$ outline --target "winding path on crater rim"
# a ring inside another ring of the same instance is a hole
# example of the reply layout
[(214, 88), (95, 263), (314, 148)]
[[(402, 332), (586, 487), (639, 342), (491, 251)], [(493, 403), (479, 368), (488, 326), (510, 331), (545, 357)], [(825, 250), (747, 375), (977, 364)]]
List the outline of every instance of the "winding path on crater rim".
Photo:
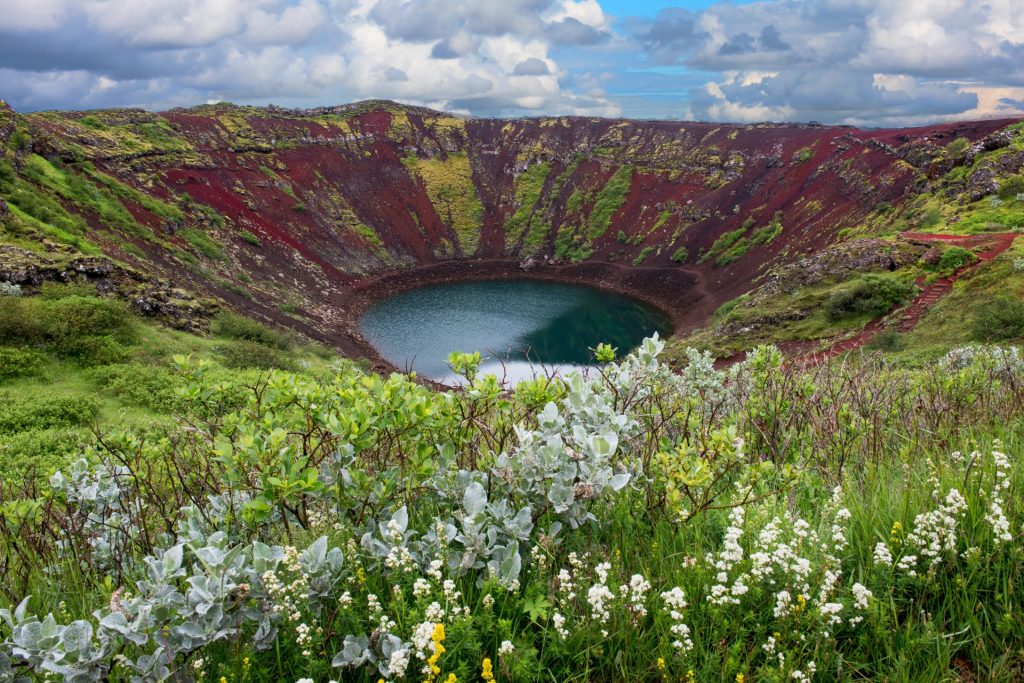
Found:
[[(917, 295), (904, 307), (896, 328), (899, 333), (906, 333), (915, 329), (922, 316), (943, 297), (951, 291), (956, 281), (965, 274), (972, 271), (1006, 251), (1021, 234), (1011, 232), (965, 235), (906, 232), (900, 234), (904, 239), (930, 244), (940, 243), (958, 246), (969, 249), (985, 247), (976, 254), (977, 260), (948, 276), (926, 284), (922, 276), (914, 282), (920, 289)], [(844, 353), (863, 347), (884, 330), (886, 318), (901, 309), (896, 309), (873, 320), (852, 336), (838, 341), (825, 350), (813, 351), (807, 349), (821, 346), (822, 340), (783, 343), (779, 346), (789, 355), (795, 357), (795, 362), (806, 365), (817, 365)]]

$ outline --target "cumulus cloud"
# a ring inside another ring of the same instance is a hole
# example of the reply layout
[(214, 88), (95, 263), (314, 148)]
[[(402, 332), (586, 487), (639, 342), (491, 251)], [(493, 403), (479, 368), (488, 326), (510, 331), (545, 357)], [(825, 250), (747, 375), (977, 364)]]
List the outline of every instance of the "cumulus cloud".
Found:
[(72, 0), (7, 0), (0, 22), (0, 95), (21, 109), (138, 106), (158, 108), (216, 100), (308, 106), (380, 97), (483, 115), (535, 113), (690, 117), (711, 120), (751, 121), (789, 119), (868, 125), (896, 124), (1024, 113), (1024, 3), (1019, 0), (913, 0), (768, 0), (740, 5), (724, 1), (700, 11), (668, 7), (649, 17), (610, 17), (598, 0)]
[(610, 37), (612, 29), (597, 0), (505, 0), (496, 3), (471, 0), (32, 0), (9, 0), (17, 6), (0, 19), (0, 94), (22, 109), (139, 105), (154, 108), (222, 99), (297, 105), (329, 104), (373, 97), (466, 110), (476, 114), (551, 113), (618, 114), (620, 109), (607, 98), (573, 90), (571, 75), (558, 68), (553, 52), (561, 47), (593, 45)]
[(651, 64), (674, 64), (709, 73), (712, 79), (687, 90), (687, 114), (701, 119), (748, 121), (792, 119), (863, 125), (894, 125), (982, 116), (1005, 116), (1020, 112), (1013, 97), (997, 99), (979, 94), (986, 88), (1024, 86), (1024, 3), (1008, 0), (916, 0), (907, 3), (884, 0), (770, 0), (749, 5), (717, 4), (704, 11), (664, 10), (634, 33), (634, 40), (646, 48)]

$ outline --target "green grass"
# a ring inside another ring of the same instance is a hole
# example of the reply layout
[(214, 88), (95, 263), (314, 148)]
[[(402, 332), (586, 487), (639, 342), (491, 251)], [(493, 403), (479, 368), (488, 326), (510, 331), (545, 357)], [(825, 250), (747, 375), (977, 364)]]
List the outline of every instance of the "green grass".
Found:
[(626, 200), (632, 183), (633, 171), (632, 166), (621, 166), (609, 179), (598, 193), (596, 197), (588, 218), (588, 236), (590, 240), (596, 239), (605, 233), (610, 226), (614, 215)]
[(215, 261), (223, 260), (224, 256), (223, 246), (212, 237), (200, 229), (194, 228), (187, 228), (178, 233), (184, 240), (192, 246), (204, 256)]
[(531, 228), (534, 221), (541, 220), (534, 216), (544, 186), (551, 171), (551, 165), (546, 162), (530, 164), (524, 172), (517, 177), (515, 191), (516, 211), (506, 220), (505, 225), (506, 245), (516, 245)]

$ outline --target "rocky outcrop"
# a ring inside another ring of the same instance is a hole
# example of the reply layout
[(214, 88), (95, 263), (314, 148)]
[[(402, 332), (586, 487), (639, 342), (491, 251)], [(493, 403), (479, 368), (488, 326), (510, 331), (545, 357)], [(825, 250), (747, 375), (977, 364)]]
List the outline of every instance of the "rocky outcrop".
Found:
[(194, 332), (208, 332), (210, 321), (217, 308), (213, 302), (203, 301), (165, 281), (154, 278), (148, 278), (137, 272), (123, 267), (104, 257), (82, 257), (56, 251), (50, 256), (8, 245), (0, 245), (0, 281), (19, 286), (24, 293), (33, 294), (46, 282), (70, 283), (85, 282), (92, 284), (100, 294), (126, 300), (135, 312), (141, 315), (155, 318), (174, 328)]

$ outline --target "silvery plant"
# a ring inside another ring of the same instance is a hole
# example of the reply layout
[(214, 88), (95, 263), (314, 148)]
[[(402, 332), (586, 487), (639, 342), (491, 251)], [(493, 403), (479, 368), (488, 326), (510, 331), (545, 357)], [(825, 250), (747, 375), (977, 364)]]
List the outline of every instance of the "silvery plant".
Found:
[[(280, 618), (263, 577), (275, 572), (287, 555), (286, 548), (255, 542), (247, 544), (232, 543), (227, 532), (215, 531), (198, 544), (196, 536), (143, 557), (144, 577), (136, 582), (132, 593), (117, 589), (106, 608), (94, 612), (92, 621), (80, 620), (61, 625), (51, 613), (41, 619), (28, 611), (31, 596), (26, 598), (13, 610), (0, 610), (0, 617), (10, 634), (0, 648), (0, 680), (32, 680), (17, 675), (25, 666), (33, 672), (55, 675), (72, 682), (104, 680), (114, 661), (136, 681), (189, 680), (188, 671), (181, 666), (191, 654), (214, 642), (238, 637), (243, 629), (252, 629), (251, 641), (258, 650), (271, 646), (276, 635), (275, 622)], [(327, 537), (321, 537), (298, 555), (298, 569), (306, 583), (307, 608), (317, 609), (342, 577), (343, 557), (339, 548), (328, 548)], [(103, 471), (85, 477), (77, 465), (70, 480), (79, 482), (84, 490), (72, 492), (73, 498), (93, 510), (95, 482), (105, 480)], [(183, 526), (195, 530), (195, 517), (186, 511)], [(54, 483), (66, 491), (68, 478), (56, 477)]]
[[(380, 571), (446, 572), (450, 576), (492, 577), (510, 589), (516, 588), (538, 519), (548, 519), (544, 535), (553, 539), (566, 524), (573, 529), (597, 521), (592, 509), (642, 475), (639, 460), (629, 449), (630, 440), (640, 429), (622, 397), (642, 398), (652, 375), (664, 372), (656, 359), (664, 344), (654, 337), (618, 364), (608, 366), (599, 377), (569, 376), (564, 400), (544, 406), (533, 427), (517, 426), (517, 445), (498, 455), (489, 471), (454, 470), (454, 448), (441, 447), (435, 474), (424, 483), (442, 514), (418, 520), (403, 506), (367, 523), (360, 542), (370, 567)], [(237, 637), (244, 631), (259, 650), (272, 645), (281, 613), (275, 607), (273, 577), (280, 564), (300, 573), (306, 585), (303, 608), (316, 611), (345, 575), (342, 553), (322, 537), (303, 550), (243, 541), (244, 531), (232, 511), (243, 508), (246, 500), (231, 492), (210, 498), (201, 512), (194, 505), (182, 509), (175, 537), (156, 539), (160, 549), (140, 558), (142, 576), (132, 591), (116, 590), (106, 608), (94, 612), (93, 619), (60, 624), (52, 614), (40, 618), (29, 613), (29, 597), (13, 610), (0, 611), (9, 635), (0, 647), (0, 676), (17, 680), (16, 672), (26, 670), (60, 676), (69, 681), (103, 680), (115, 663), (135, 681), (188, 680), (187, 658), (210, 643)], [(126, 473), (105, 466), (89, 467), (84, 459), (50, 481), (87, 532), (99, 565), (116, 563), (136, 534), (137, 502), (127, 484)], [(347, 636), (334, 666), (376, 665), (382, 671), (410, 646), (393, 633)], [(343, 446), (320, 480), (341, 491), (352, 485), (353, 449)]]
[(66, 545), (83, 536), (92, 549), (91, 564), (103, 570), (125, 566), (131, 559), (130, 544), (138, 538), (139, 530), (135, 522), (140, 513), (140, 503), (135, 496), (129, 483), (131, 475), (127, 468), (106, 466), (92, 467), (84, 458), (72, 463), (66, 476), (58, 470), (50, 479), (51, 489), (66, 501), (74, 512), (65, 522), (64, 527), (70, 538), (61, 544)]

